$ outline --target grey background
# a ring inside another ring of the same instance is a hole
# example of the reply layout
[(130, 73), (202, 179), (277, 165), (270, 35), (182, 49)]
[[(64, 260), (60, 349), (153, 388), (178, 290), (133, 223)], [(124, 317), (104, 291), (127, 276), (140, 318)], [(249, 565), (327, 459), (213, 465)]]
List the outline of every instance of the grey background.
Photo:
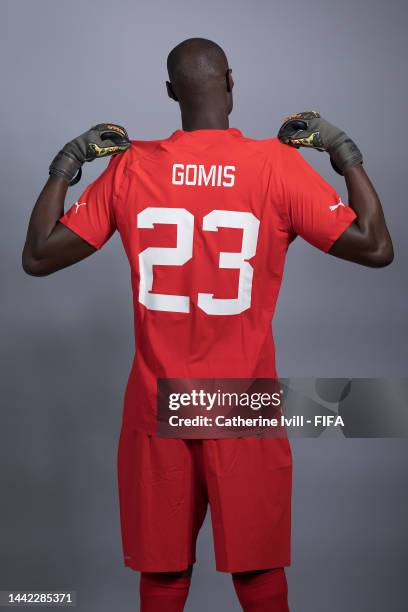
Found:
[[(382, 199), (396, 249), (396, 260), (390, 268), (373, 271), (325, 256), (299, 239), (291, 246), (274, 327), (281, 376), (406, 376), (407, 340), (406, 105), (407, 5), (402, 1), (325, 0), (246, 1), (153, 0), (149, 2), (93, 0), (1, 0), (0, 44), (3, 67), (1, 173), (2, 236), (1, 243), (2, 300), (0, 474), (0, 589), (77, 589), (80, 611), (137, 610), (137, 574), (122, 567), (116, 480), (116, 453), (124, 390), (134, 350), (129, 269), (117, 235), (97, 254), (74, 267), (40, 280), (24, 276), (19, 263), (30, 210), (46, 178), (49, 161), (65, 142), (101, 120), (124, 123), (133, 139), (163, 138), (180, 126), (177, 106), (165, 96), (165, 59), (172, 46), (189, 36), (204, 36), (218, 41), (227, 51), (236, 83), (231, 125), (254, 137), (272, 137), (287, 113), (313, 108), (349, 132), (365, 153), (365, 166)], [(291, 612), (406, 611), (407, 529), (407, 445), (405, 440), (309, 440), (294, 440), (293, 565), (289, 572)], [(207, 521), (199, 537), (198, 560), (187, 610), (238, 610), (229, 576), (214, 572), (211, 531)], [(343, 179), (333, 173), (326, 155), (310, 151), (304, 156), (346, 197)], [(102, 170), (106, 161), (87, 165), (81, 183), (69, 191), (69, 205)]]

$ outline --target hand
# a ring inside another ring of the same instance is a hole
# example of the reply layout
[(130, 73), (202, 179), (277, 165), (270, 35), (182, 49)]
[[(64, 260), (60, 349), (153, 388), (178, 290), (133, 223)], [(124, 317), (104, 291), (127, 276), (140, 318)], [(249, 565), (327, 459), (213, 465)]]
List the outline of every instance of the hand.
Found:
[(319, 151), (325, 151), (329, 153), (332, 166), (339, 174), (343, 175), (346, 170), (355, 165), (363, 161), (361, 153), (357, 146), (344, 132), (321, 117), (319, 113), (315, 111), (307, 111), (294, 114), (286, 118), (278, 133), (278, 138), (284, 143), (297, 148), (301, 146), (313, 148)]
[(49, 174), (63, 177), (72, 186), (80, 180), (82, 172), (81, 167), (85, 161), (91, 161), (97, 157), (103, 157), (123, 152), (127, 150), (131, 145), (127, 132), (124, 128), (115, 124), (103, 123), (94, 126), (89, 130), (66, 144), (53, 160), (49, 168)]

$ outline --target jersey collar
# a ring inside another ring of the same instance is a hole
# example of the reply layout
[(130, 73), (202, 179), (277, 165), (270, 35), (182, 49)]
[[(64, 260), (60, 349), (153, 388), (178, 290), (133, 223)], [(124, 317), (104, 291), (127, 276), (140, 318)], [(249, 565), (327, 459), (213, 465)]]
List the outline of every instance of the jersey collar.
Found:
[(171, 134), (169, 140), (173, 141), (181, 138), (189, 140), (195, 140), (197, 139), (201, 141), (204, 140), (220, 140), (220, 139), (233, 137), (234, 138), (243, 136), (242, 132), (239, 129), (232, 127), (225, 129), (200, 129), (189, 131), (178, 129)]

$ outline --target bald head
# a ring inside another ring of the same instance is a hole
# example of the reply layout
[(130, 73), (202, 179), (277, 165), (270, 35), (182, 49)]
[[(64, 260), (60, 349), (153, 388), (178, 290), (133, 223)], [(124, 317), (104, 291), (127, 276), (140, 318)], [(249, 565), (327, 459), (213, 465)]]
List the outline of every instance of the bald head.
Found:
[(226, 108), (228, 114), (232, 108), (232, 99), (231, 92), (233, 83), (226, 55), (222, 48), (213, 41), (202, 38), (190, 38), (177, 45), (169, 54), (167, 60), (167, 67), (170, 81), (166, 83), (169, 96), (180, 103), (182, 112), (193, 108), (204, 107), (208, 110), (212, 107)]
[(214, 42), (203, 38), (192, 38), (184, 41), (178, 45), (169, 53), (167, 61), (167, 67), (170, 80), (174, 85), (204, 87), (218, 80), (224, 79), (228, 70), (228, 63), (227, 58), (222, 48)]

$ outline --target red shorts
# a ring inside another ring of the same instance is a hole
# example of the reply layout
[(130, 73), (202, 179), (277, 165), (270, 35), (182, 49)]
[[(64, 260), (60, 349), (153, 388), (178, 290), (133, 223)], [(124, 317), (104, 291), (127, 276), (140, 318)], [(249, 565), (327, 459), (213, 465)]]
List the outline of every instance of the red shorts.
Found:
[(290, 565), (290, 539), (292, 460), (289, 442), (286, 438), (247, 438), (207, 440), (164, 439), (145, 433), (122, 428), (118, 452), (118, 477), (124, 564), (137, 571), (152, 572), (182, 571), (195, 562), (195, 551), (197, 535), (204, 520), (208, 503), (210, 507), (215, 549), (216, 569), (223, 572), (237, 572), (286, 566)]

